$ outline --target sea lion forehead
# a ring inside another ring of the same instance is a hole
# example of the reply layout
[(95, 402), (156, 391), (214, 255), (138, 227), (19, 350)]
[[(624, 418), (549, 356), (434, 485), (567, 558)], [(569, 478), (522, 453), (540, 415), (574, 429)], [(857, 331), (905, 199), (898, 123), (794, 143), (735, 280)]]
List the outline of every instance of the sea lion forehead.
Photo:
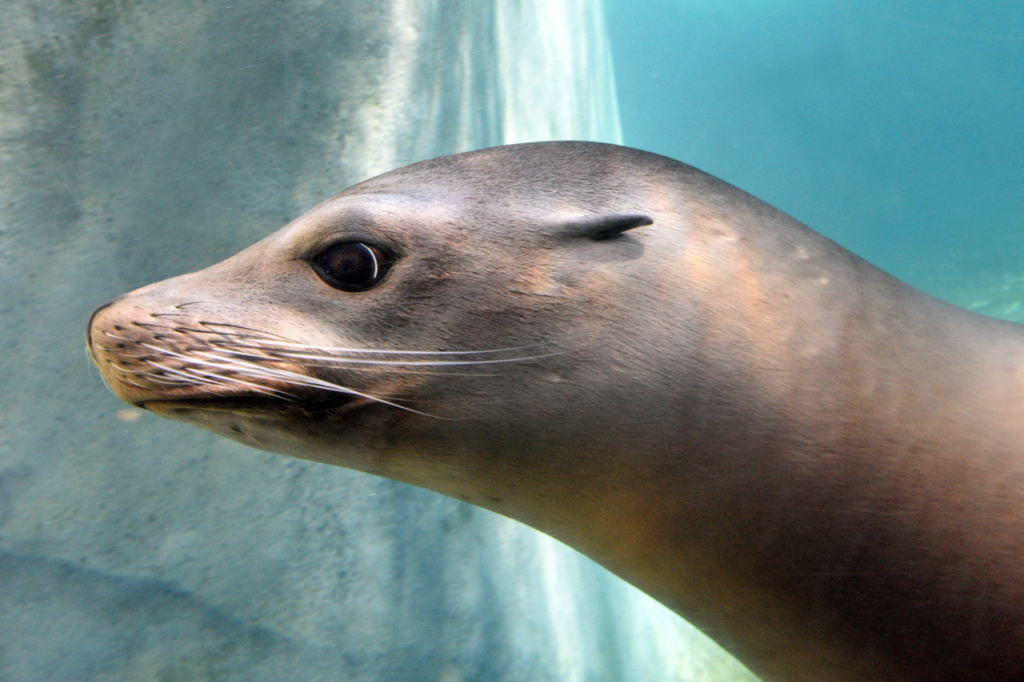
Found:
[(276, 245), (288, 247), (301, 245), (305, 255), (339, 239), (369, 239), (391, 244), (399, 251), (422, 238), (447, 238), (458, 232), (462, 240), (468, 232), (486, 240), (497, 239), (503, 242), (512, 236), (521, 239), (525, 234), (557, 236), (565, 234), (565, 225), (603, 213), (650, 213), (650, 188), (634, 169), (662, 157), (600, 143), (550, 142), (491, 148), (419, 162), (356, 184), (317, 206), (278, 233)]
[(358, 238), (370, 238), (374, 237), (393, 240), (410, 231), (421, 230), (423, 224), (443, 225), (453, 223), (458, 213), (457, 208), (442, 195), (372, 192), (360, 192), (351, 194), (342, 193), (320, 204), (281, 230), (279, 237), (284, 243), (299, 240), (308, 245), (312, 243), (319, 244), (345, 237)]
[(664, 158), (650, 153), (600, 143), (573, 141), (527, 143), (489, 148), (421, 161), (372, 178), (346, 190), (343, 194), (362, 191), (385, 192), (410, 190), (440, 192), (449, 200), (460, 198), (470, 202), (479, 199), (490, 201), (504, 197), (510, 202), (517, 202), (527, 196), (532, 202), (543, 201), (545, 195), (579, 199), (612, 191), (622, 191), (643, 167), (657, 163)]

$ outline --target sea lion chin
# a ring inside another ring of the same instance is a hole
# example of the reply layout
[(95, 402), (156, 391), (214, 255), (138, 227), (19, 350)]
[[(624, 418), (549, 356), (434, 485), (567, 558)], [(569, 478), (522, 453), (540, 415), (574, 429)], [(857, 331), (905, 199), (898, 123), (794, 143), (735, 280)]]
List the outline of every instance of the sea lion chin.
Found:
[(679, 162), (637, 150), (594, 143), (558, 142), (502, 147), (421, 162), (350, 187), (255, 245), (205, 270), (144, 287), (98, 309), (89, 323), (89, 352), (115, 393), (128, 402), (259, 448), (375, 473), (449, 494), (523, 521), (571, 545), (682, 614), (768, 680), (1024, 680), (1024, 330), (961, 310), (912, 289), (752, 196)]

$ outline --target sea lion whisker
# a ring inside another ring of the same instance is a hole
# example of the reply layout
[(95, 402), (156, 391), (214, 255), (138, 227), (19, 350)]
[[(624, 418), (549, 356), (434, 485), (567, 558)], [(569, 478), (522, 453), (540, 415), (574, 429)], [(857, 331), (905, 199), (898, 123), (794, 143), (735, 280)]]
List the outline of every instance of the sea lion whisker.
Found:
[[(93, 355), (88, 344), (87, 343), (85, 349), (86, 357), (93, 361), (88, 364), (95, 370), (99, 370), (99, 375), (103, 384), (116, 397), (120, 397), (114, 389), (109, 380), (106, 373), (101, 369)], [(94, 374), (94, 372), (90, 370), (90, 375)]]
[[(233, 351), (219, 347), (216, 353), (197, 351), (196, 355), (213, 358), (222, 357), (226, 354), (236, 357), (273, 361), (288, 360), (309, 361), (302, 363), (306, 366), (369, 365), (382, 369), (393, 368), (397, 372), (409, 367), (435, 367), (503, 364), (532, 360), (562, 354), (561, 352), (515, 358), (503, 358), (491, 360), (437, 361), (419, 360), (382, 360), (338, 357), (319, 355), (311, 355), (287, 352), (274, 352), (269, 356), (257, 355), (250, 353)], [(354, 370), (368, 369), (362, 367), (345, 367)], [(484, 376), (478, 373), (471, 376)], [(446, 376), (455, 376), (449, 372)]]
[(226, 327), (254, 333), (260, 335), (282, 339), (288, 342), (295, 342), (294, 340), (287, 337), (269, 332), (248, 327), (241, 325), (229, 323), (212, 322), (203, 320), (196, 321), (200, 326), (211, 327)]
[[(247, 372), (247, 376), (275, 379), (291, 385), (303, 386), (352, 395), (414, 413), (429, 417), (440, 419), (444, 418), (401, 405), (389, 400), (330, 382), (285, 370), (259, 366), (248, 362), (228, 358), (222, 363), (211, 362), (142, 343), (141, 345), (164, 355), (182, 360), (190, 364), (196, 364), (223, 370), (234, 369)], [(223, 375), (212, 375), (224, 380)], [(194, 371), (201, 371), (188, 367)], [(269, 390), (265, 387), (258, 388)]]
[(170, 331), (174, 331), (176, 328), (165, 325), (161, 325), (152, 323), (133, 321), (131, 324), (136, 327), (147, 329), (160, 329)]
[(169, 379), (166, 377), (159, 377), (155, 375), (148, 375), (147, 380), (151, 383), (161, 385), (177, 387), (187, 386), (191, 386), (199, 382), (191, 380), (179, 379)]
[[(180, 324), (173, 327), (166, 327), (175, 332), (183, 334), (195, 334), (210, 335), (220, 337), (235, 337), (243, 339), (248, 339), (267, 340), (266, 337), (277, 336), (264, 332), (260, 332), (253, 330), (249, 333), (234, 333), (201, 328)], [(172, 316), (185, 317), (192, 319), (190, 315), (171, 313), (160, 313), (152, 316)]]
[[(124, 348), (110, 348), (99, 345), (97, 342), (93, 341), (92, 347), (109, 353), (116, 354), (118, 358), (142, 358), (149, 357), (150, 353), (140, 354), (133, 354), (124, 352)], [(112, 338), (119, 340), (124, 340), (134, 347), (139, 346), (138, 342), (130, 339), (124, 339), (108, 334), (106, 334)]]
[(108, 337), (116, 340), (129, 342), (135, 344), (133, 343), (137, 343), (137, 340), (126, 337), (124, 337), (113, 334), (106, 330), (103, 330), (103, 334)]
[(157, 372), (148, 371), (150, 372), (144, 376), (147, 380), (156, 383), (179, 385), (187, 385), (191, 383), (196, 383), (190, 378), (187, 379), (183, 377), (176, 376), (164, 370)]
[(284, 391), (242, 380), (236, 377), (221, 375), (217, 377), (226, 385), (231, 384), (245, 387), (262, 394), (269, 395), (291, 401), (297, 401), (297, 398), (291, 394)]
[[(228, 332), (218, 331), (208, 328), (227, 327), (257, 335), (256, 338), (263, 337), (272, 337), (289, 341), (293, 341), (292, 339), (273, 333), (236, 324), (215, 322), (200, 320), (195, 320), (194, 316), (186, 313), (179, 313), (161, 312), (159, 313), (150, 313), (150, 317), (158, 318), (163, 317), (184, 317), (194, 321), (201, 327), (205, 327), (209, 329), (202, 329), (183, 326), (175, 327), (176, 331), (199, 334), (213, 334), (217, 335), (247, 337), (245, 334), (233, 334)], [(134, 322), (138, 326), (142, 326), (147, 323)]]
[(324, 380), (281, 369), (259, 366), (243, 361), (227, 359), (227, 365), (237, 366), (241, 369), (252, 370), (252, 375), (276, 379), (288, 384), (314, 388), (356, 396), (379, 403), (432, 418), (440, 419), (444, 418), (401, 405), (393, 401)]
[(118, 381), (147, 391), (150, 387), (135, 382), (130, 380), (127, 376), (118, 375), (115, 379)]
[(123, 356), (124, 354), (120, 352), (123, 349), (107, 347), (99, 344), (100, 343), (93, 341), (92, 345), (94, 349), (97, 349), (111, 353), (117, 353)]
[(490, 360), (442, 361), (418, 360), (381, 360), (346, 358), (289, 353), (282, 354), (281, 357), (288, 359), (307, 360), (329, 363), (343, 363), (396, 366), (453, 366), (499, 364), (521, 362), (548, 357), (560, 354), (562, 352), (515, 358), (506, 358)]
[[(187, 355), (173, 351), (169, 349), (143, 343), (139, 344), (156, 352), (165, 357), (173, 358), (184, 362), (187, 368), (192, 369), (191, 365), (200, 365), (217, 369), (236, 369), (232, 366), (227, 364), (206, 361), (194, 358), (195, 354)], [(258, 368), (252, 364), (251, 368)], [(170, 371), (170, 368), (160, 367), (166, 369)]]
[[(526, 361), (562, 354), (559, 352), (530, 356), (484, 360), (390, 360), (341, 357), (319, 354), (310, 354), (288, 351), (269, 351), (273, 356), (255, 356), (259, 359), (286, 360), (307, 360), (328, 363), (344, 363), (389, 366), (446, 366), (495, 364)], [(241, 353), (241, 355), (253, 357), (252, 353)], [(231, 353), (232, 351), (225, 349), (217, 352)], [(220, 348), (224, 348), (223, 344), (215, 344)]]
[(157, 367), (174, 374), (180, 375), (200, 383), (219, 386), (238, 385), (244, 386), (257, 392), (287, 399), (295, 399), (292, 395), (280, 390), (265, 386), (244, 381), (238, 378), (192, 368), (187, 368), (183, 370), (176, 370), (152, 363)]
[[(119, 373), (130, 374), (149, 374), (153, 371), (149, 368), (135, 369), (130, 369), (127, 367), (123, 367), (114, 365)], [(149, 362), (148, 360), (143, 362)]]
[(200, 372), (202, 376), (198, 376), (196, 372), (188, 370), (180, 370), (153, 364), (158, 367), (168, 374), (182, 377), (182, 379), (190, 383), (217, 386), (222, 386), (224, 383), (221, 376), (214, 373)]
[(126, 353), (122, 351), (115, 351), (118, 359), (125, 359), (144, 360), (152, 357), (152, 353)]
[[(252, 339), (254, 343), (264, 343), (268, 340), (249, 334), (227, 332), (181, 326), (175, 328), (176, 331), (183, 333), (209, 335), (209, 336), (230, 338), (235, 337), (242, 339)], [(208, 341), (213, 344), (216, 341)]]
[[(465, 373), (459, 374), (450, 372), (422, 371), (414, 369), (408, 369), (405, 365), (414, 365), (418, 363), (372, 361), (337, 358), (324, 358), (302, 363), (302, 367), (328, 367), (338, 369), (339, 364), (366, 365), (371, 366), (345, 366), (341, 368), (351, 371), (409, 374), (455, 376), (493, 376), (489, 373)], [(215, 351), (196, 351), (195, 355), (213, 359), (234, 359), (269, 362), (293, 361), (301, 358), (284, 354), (260, 355), (252, 353), (219, 348)], [(461, 364), (459, 363), (433, 363), (437, 364)], [(421, 363), (427, 365), (431, 363)]]
[(195, 351), (195, 355), (212, 358), (228, 358), (247, 359), (255, 361), (280, 361), (280, 359), (262, 354), (251, 352), (225, 350), (218, 348), (217, 350), (211, 351)]
[(416, 375), (453, 377), (491, 377), (499, 375), (492, 372), (453, 372), (410, 369), (400, 366), (375, 366), (339, 367), (333, 363), (303, 363), (302, 367), (311, 367), (341, 369), (352, 372), (358, 372), (384, 374)]
[[(236, 376), (232, 376), (228, 373), (255, 380), (267, 379), (280, 381), (279, 377), (260, 371), (261, 368), (235, 362), (216, 363), (192, 360), (192, 364), (197, 364), (211, 368), (217, 371), (208, 371), (192, 366), (187, 366), (179, 371), (191, 376), (203, 376), (215, 381), (222, 385), (231, 384), (245, 385), (263, 392), (268, 392), (277, 390), (261, 384), (244, 381)], [(297, 381), (285, 382), (298, 386)]]
[(446, 356), (478, 355), (507, 353), (539, 347), (548, 344), (534, 344), (522, 346), (496, 349), (463, 351), (426, 351), (382, 349), (348, 348), (310, 345), (291, 342), (285, 343), (273, 341), (263, 341), (262, 344), (269, 346), (289, 347), (297, 352), (314, 351), (337, 354), (349, 353), (354, 354), (407, 355)]
[[(104, 330), (103, 334), (111, 338), (120, 341), (122, 341), (133, 346), (140, 346), (144, 345), (140, 340), (116, 335), (108, 332)], [(124, 357), (143, 357), (141, 356), (132, 356), (125, 354), (121, 348), (109, 349), (104, 349)], [(97, 347), (96, 343), (94, 340), (93, 345)]]

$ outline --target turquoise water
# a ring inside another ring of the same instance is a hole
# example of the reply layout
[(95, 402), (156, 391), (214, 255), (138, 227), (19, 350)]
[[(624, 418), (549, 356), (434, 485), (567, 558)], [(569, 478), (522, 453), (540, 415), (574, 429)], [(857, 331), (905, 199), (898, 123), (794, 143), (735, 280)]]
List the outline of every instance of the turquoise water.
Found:
[(937, 295), (986, 312), (1019, 319), (1024, 264), (1024, 2), (836, 1), (606, 0), (625, 143), (672, 156), (726, 179), (794, 216), (889, 271)]

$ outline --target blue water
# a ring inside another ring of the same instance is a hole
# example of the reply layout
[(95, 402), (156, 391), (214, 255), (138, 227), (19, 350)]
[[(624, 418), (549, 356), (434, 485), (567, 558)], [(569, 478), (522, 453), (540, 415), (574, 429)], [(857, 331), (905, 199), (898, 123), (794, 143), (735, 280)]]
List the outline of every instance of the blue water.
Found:
[[(942, 270), (957, 267), (961, 287), (995, 286), (1024, 267), (1024, 2), (869, 0), (820, 2), (815, 0), (605, 0), (626, 144), (669, 155), (715, 174), (773, 204), (886, 269), (942, 296), (957, 299), (956, 290), (944, 285)], [(988, 273), (990, 281), (985, 285), (970, 278)], [(970, 306), (970, 295), (958, 302)]]

